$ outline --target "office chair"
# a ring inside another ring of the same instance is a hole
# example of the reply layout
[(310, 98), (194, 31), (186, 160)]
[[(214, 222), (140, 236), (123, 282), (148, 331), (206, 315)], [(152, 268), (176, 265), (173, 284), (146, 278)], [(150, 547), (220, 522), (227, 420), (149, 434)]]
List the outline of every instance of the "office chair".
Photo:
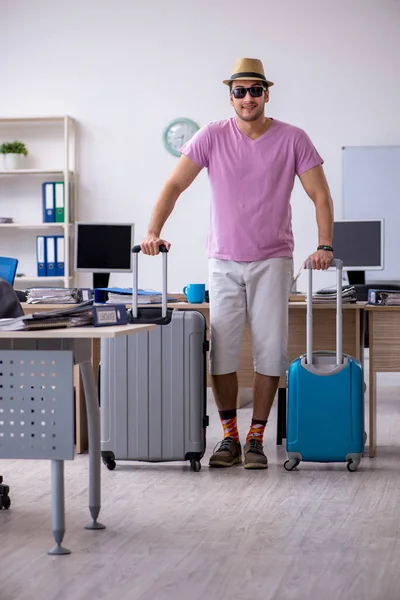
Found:
[(14, 258), (4, 257), (0, 257), (0, 277), (6, 281), (13, 286), (15, 278), (17, 268), (18, 264), (18, 260)]

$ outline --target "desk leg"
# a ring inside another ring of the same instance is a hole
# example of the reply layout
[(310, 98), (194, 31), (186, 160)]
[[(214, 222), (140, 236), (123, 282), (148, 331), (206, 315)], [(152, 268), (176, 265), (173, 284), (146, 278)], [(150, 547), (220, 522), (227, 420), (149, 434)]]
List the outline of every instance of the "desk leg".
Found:
[(97, 390), (94, 378), (93, 370), (91, 362), (81, 362), (80, 367), (84, 388), (87, 412), (88, 430), (89, 460), (89, 507), (93, 522), (85, 526), (86, 529), (103, 529), (106, 527), (97, 521), (101, 506), (101, 454), (100, 413)]
[(286, 394), (286, 388), (278, 388), (278, 394), (277, 417), (277, 434), (276, 445), (282, 445), (283, 438), (286, 438), (286, 421), (287, 417), (286, 412), (286, 401), (287, 403)]
[(64, 479), (64, 460), (52, 460), (51, 463), (52, 499), (52, 516), (53, 534), (56, 545), (52, 549), (48, 551), (48, 555), (61, 555), (70, 554), (71, 551), (61, 546), (65, 532), (65, 512)]
[(373, 367), (373, 362), (370, 355), (369, 374), (369, 455), (371, 458), (374, 457), (376, 450), (376, 439), (377, 428), (376, 423), (377, 417), (376, 394), (376, 374)]

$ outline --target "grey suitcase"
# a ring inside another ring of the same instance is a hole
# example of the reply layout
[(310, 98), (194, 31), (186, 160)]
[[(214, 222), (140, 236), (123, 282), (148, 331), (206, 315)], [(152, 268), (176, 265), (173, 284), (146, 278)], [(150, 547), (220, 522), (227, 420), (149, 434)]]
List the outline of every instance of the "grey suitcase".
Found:
[(157, 462), (190, 461), (193, 470), (199, 472), (206, 445), (206, 429), (208, 422), (206, 403), (206, 359), (208, 347), (205, 317), (200, 311), (187, 309), (167, 309), (167, 249), (162, 246), (163, 268), (163, 283), (162, 308), (147, 306), (137, 308), (138, 270), (138, 257), (140, 246), (134, 247), (132, 322), (147, 322), (156, 323), (156, 329), (117, 339), (101, 341), (101, 364), (99, 381), (101, 416), (101, 453), (104, 464), (111, 470), (115, 468), (116, 460)]

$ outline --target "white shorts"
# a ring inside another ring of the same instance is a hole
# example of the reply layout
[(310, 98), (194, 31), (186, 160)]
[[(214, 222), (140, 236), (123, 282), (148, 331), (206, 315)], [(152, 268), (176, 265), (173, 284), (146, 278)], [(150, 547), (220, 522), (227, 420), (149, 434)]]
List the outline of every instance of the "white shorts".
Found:
[(251, 262), (240, 262), (216, 259), (209, 259), (210, 334), (210, 374), (224, 374), (237, 372), (244, 325), (247, 317), (252, 339), (254, 370), (262, 375), (277, 376), (284, 375), (288, 366), (287, 352), (288, 336), (288, 302), (293, 279), (293, 259), (288, 257), (283, 257)]

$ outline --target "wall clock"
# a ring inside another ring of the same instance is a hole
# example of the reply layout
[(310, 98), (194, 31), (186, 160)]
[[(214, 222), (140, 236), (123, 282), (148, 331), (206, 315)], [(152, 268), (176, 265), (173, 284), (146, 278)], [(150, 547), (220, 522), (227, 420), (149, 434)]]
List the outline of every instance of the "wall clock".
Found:
[(164, 130), (163, 135), (163, 139), (164, 145), (168, 152), (175, 156), (180, 156), (179, 148), (191, 138), (199, 129), (199, 127), (193, 120), (185, 118), (177, 118), (168, 124)]

